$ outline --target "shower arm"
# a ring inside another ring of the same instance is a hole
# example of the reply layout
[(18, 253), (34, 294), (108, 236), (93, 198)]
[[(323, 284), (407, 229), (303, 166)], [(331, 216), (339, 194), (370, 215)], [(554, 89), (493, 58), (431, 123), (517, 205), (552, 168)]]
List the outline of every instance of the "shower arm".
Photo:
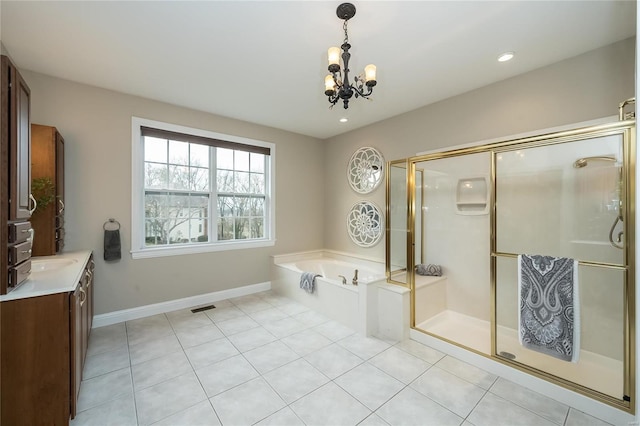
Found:
[(626, 119), (634, 119), (635, 117), (635, 112), (632, 112), (625, 114), (624, 111), (625, 106), (631, 104), (635, 104), (635, 97), (627, 99), (619, 104), (619, 120), (622, 121)]

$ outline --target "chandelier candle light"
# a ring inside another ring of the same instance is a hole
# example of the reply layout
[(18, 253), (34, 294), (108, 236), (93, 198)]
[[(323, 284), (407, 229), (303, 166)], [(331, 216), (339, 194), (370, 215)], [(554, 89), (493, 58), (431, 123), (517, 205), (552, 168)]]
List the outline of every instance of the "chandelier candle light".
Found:
[[(356, 98), (361, 97), (367, 99), (372, 94), (373, 88), (377, 83), (376, 78), (376, 66), (372, 64), (366, 65), (364, 77), (361, 75), (354, 78), (354, 84), (352, 85), (349, 80), (349, 60), (352, 55), (348, 52), (351, 47), (348, 38), (347, 26), (348, 20), (355, 16), (356, 10), (354, 5), (350, 3), (343, 3), (337, 7), (336, 13), (339, 18), (344, 20), (343, 28), (345, 36), (344, 41), (340, 48), (336, 47), (332, 47), (328, 49), (328, 58), (329, 64), (328, 69), (330, 73), (325, 78), (325, 94), (331, 104), (330, 109), (342, 98), (345, 110), (348, 108), (350, 98), (355, 95)], [(340, 66), (340, 57), (344, 66)]]

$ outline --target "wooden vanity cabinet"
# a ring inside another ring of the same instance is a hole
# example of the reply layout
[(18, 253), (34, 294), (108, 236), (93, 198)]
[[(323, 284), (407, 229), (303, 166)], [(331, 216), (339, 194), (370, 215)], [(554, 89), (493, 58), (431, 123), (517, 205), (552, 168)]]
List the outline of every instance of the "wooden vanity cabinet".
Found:
[(70, 374), (69, 293), (56, 294), (2, 302), (0, 311), (2, 342), (0, 349), (1, 386), (0, 423), (4, 425), (68, 425), (70, 407), (69, 402)]
[(83, 368), (88, 348), (88, 344), (93, 318), (93, 275), (94, 265), (93, 256), (91, 256), (83, 272), (82, 277), (75, 292), (70, 295), (71, 317), (70, 323), (71, 327), (71, 358), (70, 362), (71, 368), (71, 373), (70, 412), (71, 418), (75, 418), (77, 411), (77, 403), (79, 394)]
[[(10, 228), (14, 225), (23, 229), (28, 223), (33, 205), (31, 194), (31, 166), (30, 89), (15, 66), (7, 56), (1, 54), (0, 62), (0, 244), (3, 248), (0, 258), (0, 294), (5, 294), (29, 276), (30, 270), (28, 258), (19, 263), (14, 262), (15, 257), (9, 258), (14, 245), (25, 241), (21, 239), (12, 241)], [(8, 251), (3, 249), (8, 245)]]
[(70, 305), (71, 309), (70, 314), (70, 357), (70, 367), (71, 387), (69, 396), (70, 400), (70, 414), (71, 418), (75, 418), (77, 411), (77, 404), (82, 377), (83, 360), (82, 353), (83, 329), (82, 324), (83, 320), (82, 318), (83, 292), (82, 287), (80, 284), (75, 292), (70, 295)]
[(33, 256), (48, 256), (61, 252), (64, 245), (64, 139), (55, 127), (31, 124), (32, 142), (32, 168), (31, 172), (33, 180), (45, 178), (49, 179), (55, 187), (55, 199), (48, 205), (38, 207), (31, 217), (31, 221), (35, 234), (33, 249)]
[(68, 425), (70, 419), (76, 416), (78, 397), (87, 350), (93, 312), (92, 305), (93, 260), (91, 256), (86, 264), (80, 280), (73, 291), (1, 302), (0, 313), (0, 333), (2, 340), (0, 347), (0, 424), (16, 426), (25, 425)]

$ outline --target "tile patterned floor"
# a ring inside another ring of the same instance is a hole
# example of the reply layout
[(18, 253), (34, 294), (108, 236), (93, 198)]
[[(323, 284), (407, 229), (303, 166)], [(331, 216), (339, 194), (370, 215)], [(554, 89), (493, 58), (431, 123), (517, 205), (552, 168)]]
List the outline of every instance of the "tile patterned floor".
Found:
[(193, 314), (190, 310), (177, 311), (92, 330), (79, 400), (79, 412), (71, 426), (90, 425), (159, 425), (182, 426), (209, 425), (421, 425), (507, 426), (518, 425), (608, 425), (606, 423), (414, 341), (393, 342), (361, 337), (348, 328), (288, 299), (266, 292), (215, 303), (216, 309)]

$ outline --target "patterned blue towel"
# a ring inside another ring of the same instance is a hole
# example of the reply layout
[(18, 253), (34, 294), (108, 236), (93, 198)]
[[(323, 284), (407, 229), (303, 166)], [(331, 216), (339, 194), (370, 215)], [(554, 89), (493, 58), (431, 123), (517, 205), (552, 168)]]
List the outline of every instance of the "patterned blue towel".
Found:
[(519, 331), (520, 343), (525, 347), (566, 361), (577, 362), (580, 345), (580, 321), (577, 270), (577, 263), (574, 259), (535, 255), (518, 255), (518, 284), (520, 306), (519, 313)]
[(311, 272), (303, 272), (301, 276), (300, 283), (300, 288), (303, 289), (309, 293), (313, 293), (315, 289), (315, 278), (322, 275)]

